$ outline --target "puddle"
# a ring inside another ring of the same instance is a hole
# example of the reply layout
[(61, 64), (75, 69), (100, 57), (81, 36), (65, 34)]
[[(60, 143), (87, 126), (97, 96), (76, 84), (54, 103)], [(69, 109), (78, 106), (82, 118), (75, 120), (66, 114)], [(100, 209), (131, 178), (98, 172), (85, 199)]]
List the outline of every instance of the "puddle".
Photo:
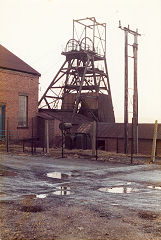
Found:
[(148, 186), (148, 188), (157, 190), (161, 190), (161, 187), (159, 186)]
[[(128, 186), (132, 183), (130, 182), (129, 182), (126, 184), (127, 186), (110, 187), (104, 187), (97, 189), (102, 192), (113, 193), (124, 194), (124, 193), (126, 194), (136, 192), (138, 191), (138, 189), (134, 187), (132, 187)], [(150, 185), (152, 186), (147, 186), (147, 188), (157, 190), (161, 190), (161, 186), (156, 186)]]
[(124, 194), (135, 192), (138, 190), (135, 188), (123, 186), (120, 187), (109, 187), (111, 188), (105, 187), (99, 188), (99, 191), (103, 192), (112, 193), (117, 193), (121, 194), (126, 193)]
[(132, 182), (128, 182), (125, 184), (130, 185), (132, 184)]
[(55, 195), (62, 195), (60, 196), (66, 195), (70, 195), (71, 194), (71, 190), (70, 187), (67, 187), (61, 186), (56, 188), (58, 189), (52, 193)]
[(50, 172), (52, 173), (47, 173), (47, 177), (58, 179), (66, 179), (71, 178), (71, 175), (69, 174), (64, 174), (60, 172)]
[(47, 197), (47, 194), (37, 194), (36, 197), (37, 198), (43, 199)]

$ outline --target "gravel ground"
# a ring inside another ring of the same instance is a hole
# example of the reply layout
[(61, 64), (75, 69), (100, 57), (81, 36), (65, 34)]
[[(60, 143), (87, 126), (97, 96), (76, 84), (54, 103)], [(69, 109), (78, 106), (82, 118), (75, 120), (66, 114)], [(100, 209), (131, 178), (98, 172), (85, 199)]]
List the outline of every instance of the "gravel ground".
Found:
[[(141, 158), (136, 165), (123, 164), (114, 156), (110, 155), (111, 161), (94, 161), (84, 158), (78, 159), (75, 153), (63, 159), (56, 159), (55, 157), (38, 155), (33, 156), (26, 154), (1, 154), (0, 167), (0, 240), (31, 240), (35, 239), (44, 240), (98, 240), (157, 240), (161, 239), (161, 198), (160, 183), (161, 175), (160, 166), (156, 165), (138, 165), (140, 161), (145, 164)], [(115, 189), (119, 187), (124, 187), (124, 192), (121, 193), (103, 192), (97, 190), (105, 187), (111, 189)], [(57, 173), (57, 177), (53, 178), (47, 176), (47, 173), (53, 173)], [(62, 173), (60, 178), (58, 173)]]
[(95, 208), (88, 206), (84, 207), (76, 204), (69, 204), (68, 201), (58, 201), (54, 199), (50, 200), (38, 200), (26, 198), (22, 201), (14, 202), (1, 203), (1, 239), (11, 240), (16, 239), (33, 239), (52, 240), (57, 239), (80, 240), (91, 239), (89, 240), (100, 239), (121, 240), (128, 239), (130, 240), (161, 239), (161, 216), (158, 214), (150, 212), (143, 212), (131, 211), (128, 209), (119, 209), (119, 212), (114, 209), (103, 211), (102, 208)]

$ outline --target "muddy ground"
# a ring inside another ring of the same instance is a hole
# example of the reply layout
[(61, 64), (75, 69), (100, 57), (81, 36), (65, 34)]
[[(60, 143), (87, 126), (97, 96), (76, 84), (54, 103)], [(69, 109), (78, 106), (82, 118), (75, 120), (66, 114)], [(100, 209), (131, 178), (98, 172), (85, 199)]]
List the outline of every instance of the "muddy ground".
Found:
[(129, 160), (122, 155), (119, 160), (118, 155), (100, 159), (100, 161), (83, 157), (73, 153), (62, 158), (51, 155), (38, 154), (33, 156), (28, 153), (6, 154), (4, 153), (0, 155), (0, 239), (5, 240), (30, 240), (34, 239), (47, 240), (98, 240), (157, 240), (161, 239), (161, 166), (154, 164), (146, 164), (146, 159), (142, 158), (136, 160), (135, 164), (130, 164)]

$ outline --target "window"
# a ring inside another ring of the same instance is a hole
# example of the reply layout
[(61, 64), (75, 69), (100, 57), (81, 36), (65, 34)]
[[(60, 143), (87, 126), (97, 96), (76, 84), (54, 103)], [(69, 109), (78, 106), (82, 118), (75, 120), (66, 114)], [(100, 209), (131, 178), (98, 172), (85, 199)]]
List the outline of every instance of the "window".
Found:
[(0, 141), (5, 135), (5, 105), (1, 105), (0, 103)]
[(18, 127), (27, 127), (28, 123), (28, 96), (24, 95), (19, 95), (19, 105), (18, 120)]

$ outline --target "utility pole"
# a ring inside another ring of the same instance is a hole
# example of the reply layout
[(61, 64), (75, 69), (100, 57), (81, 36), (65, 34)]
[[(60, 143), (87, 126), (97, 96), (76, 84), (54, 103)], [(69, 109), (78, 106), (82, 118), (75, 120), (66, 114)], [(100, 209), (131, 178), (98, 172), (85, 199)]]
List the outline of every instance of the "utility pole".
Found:
[(134, 153), (138, 153), (138, 96), (137, 79), (137, 54), (138, 46), (137, 39), (138, 29), (136, 29), (136, 34), (134, 34), (133, 52), (134, 62), (134, 86), (133, 103), (133, 147)]
[[(119, 20), (119, 28), (125, 32), (125, 80), (124, 99), (124, 153), (127, 154), (128, 152), (128, 101), (128, 58), (130, 57), (134, 59), (134, 70), (133, 97), (133, 121), (133, 132), (132, 136), (133, 136), (131, 143), (134, 146), (130, 149), (133, 149), (133, 153), (138, 153), (138, 97), (137, 78), (137, 56), (138, 46), (137, 37), (142, 35), (138, 33), (138, 29), (136, 29), (136, 31), (131, 30), (128, 24), (128, 28), (124, 27), (121, 26), (121, 22)], [(128, 42), (128, 34), (130, 34), (134, 36), (134, 40), (133, 45), (130, 45)], [(132, 57), (128, 55), (128, 48), (129, 46), (133, 47), (133, 55)]]
[(125, 85), (124, 94), (124, 153), (127, 154), (128, 152), (128, 31), (125, 31), (125, 83), (124, 87)]

